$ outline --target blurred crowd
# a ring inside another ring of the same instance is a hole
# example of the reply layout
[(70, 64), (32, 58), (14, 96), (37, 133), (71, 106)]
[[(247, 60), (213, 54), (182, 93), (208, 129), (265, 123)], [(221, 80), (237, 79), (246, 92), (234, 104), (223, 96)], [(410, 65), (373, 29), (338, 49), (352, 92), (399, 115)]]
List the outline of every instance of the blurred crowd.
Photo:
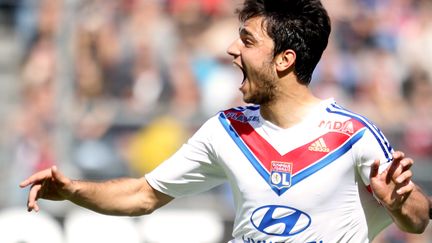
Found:
[[(241, 0), (19, 0), (15, 1), (0, 0), (0, 6), (9, 5), (0, 14), (8, 14), (8, 21), (2, 23), (13, 30), (19, 52), (17, 72), (17, 103), (7, 116), (8, 138), (3, 146), (8, 146), (8, 168), (11, 172), (10, 185), (15, 188), (18, 181), (37, 170), (55, 164), (68, 168), (70, 173), (85, 179), (102, 179), (126, 175), (141, 176), (169, 156), (210, 116), (222, 109), (243, 104), (238, 90), (242, 77), (240, 71), (233, 67), (225, 49), (238, 35), (238, 21), (234, 12)], [(432, 165), (432, 32), (432, 2), (428, 0), (322, 0), (332, 18), (332, 33), (329, 45), (314, 74), (311, 86), (318, 96), (324, 98), (335, 97), (338, 103), (368, 117), (382, 129), (393, 145), (415, 159), (418, 165)], [(14, 190), (6, 204), (25, 203), (25, 193)], [(401, 235), (395, 240), (390, 233), (379, 242), (431, 242), (408, 240), (410, 236)], [(428, 192), (432, 193), (432, 180), (423, 178)], [(424, 172), (429, 176), (432, 170)]]

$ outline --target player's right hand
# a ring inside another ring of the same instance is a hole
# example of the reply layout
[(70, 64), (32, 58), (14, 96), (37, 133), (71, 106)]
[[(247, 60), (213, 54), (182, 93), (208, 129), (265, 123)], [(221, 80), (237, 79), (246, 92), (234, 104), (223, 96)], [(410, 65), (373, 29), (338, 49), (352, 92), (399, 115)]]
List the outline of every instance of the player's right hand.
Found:
[(51, 200), (65, 200), (72, 193), (71, 186), (73, 182), (59, 171), (56, 166), (52, 166), (51, 168), (37, 172), (26, 179), (19, 184), (20, 188), (24, 188), (30, 185), (30, 190), (28, 195), (27, 206), (29, 212), (33, 211), (31, 210), (39, 211), (39, 207), (37, 201), (39, 198)]

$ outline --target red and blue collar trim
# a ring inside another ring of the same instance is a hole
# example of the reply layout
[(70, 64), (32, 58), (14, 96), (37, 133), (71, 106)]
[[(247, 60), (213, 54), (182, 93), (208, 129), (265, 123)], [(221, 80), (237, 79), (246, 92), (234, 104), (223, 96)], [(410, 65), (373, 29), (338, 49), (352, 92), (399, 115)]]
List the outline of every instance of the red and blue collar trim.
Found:
[[(350, 150), (355, 143), (362, 137), (365, 131), (364, 125), (354, 119), (352, 121), (355, 126), (355, 131), (351, 136), (345, 133), (331, 131), (309, 142), (282, 155), (270, 144), (264, 138), (259, 135), (246, 119), (237, 119), (246, 115), (240, 110), (232, 109), (220, 113), (219, 120), (227, 132), (251, 164), (276, 194), (280, 196), (293, 186), (330, 164)], [(270, 182), (271, 165), (272, 161), (281, 161), (288, 162), (293, 164), (290, 187), (279, 188), (274, 186)], [(323, 152), (311, 151), (309, 147), (320, 138), (324, 139), (329, 152)]]

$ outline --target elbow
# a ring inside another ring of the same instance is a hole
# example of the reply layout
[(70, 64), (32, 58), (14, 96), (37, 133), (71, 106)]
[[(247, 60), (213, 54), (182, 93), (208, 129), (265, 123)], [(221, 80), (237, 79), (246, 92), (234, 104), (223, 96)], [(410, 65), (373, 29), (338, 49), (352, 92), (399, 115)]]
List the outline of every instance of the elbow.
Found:
[(138, 196), (136, 203), (133, 204), (133, 206), (129, 212), (129, 216), (142, 216), (151, 214), (163, 205), (160, 201), (153, 197), (149, 197), (144, 194), (140, 194), (136, 195)]
[(426, 228), (427, 227), (417, 227), (409, 230), (405, 230), (405, 232), (413, 234), (420, 234), (424, 233), (424, 232)]
[(131, 210), (130, 215), (133, 216), (137, 216), (148, 215), (152, 213), (159, 208), (170, 202), (174, 198), (170, 196), (162, 193), (152, 188), (143, 177), (142, 180), (138, 180), (141, 182), (134, 196), (133, 210)]
[(155, 208), (149, 207), (130, 207), (126, 208), (119, 208), (111, 210), (93, 210), (95, 211), (102, 214), (108, 215), (119, 216), (132, 217), (136, 217), (146, 215), (148, 215), (154, 212), (155, 210)]
[(412, 227), (406, 227), (402, 228), (402, 230), (408, 233), (416, 234), (420, 234), (424, 233), (428, 225), (429, 221), (429, 219), (423, 220), (425, 219), (423, 219), (418, 222), (412, 225), (410, 226)]
[(139, 212), (138, 215), (135, 216), (138, 216), (149, 215), (153, 213), (156, 209), (155, 207), (148, 207), (144, 209)]
[(157, 208), (151, 204), (147, 204), (145, 203), (140, 207), (138, 207), (134, 208), (127, 213), (128, 216), (133, 217), (148, 215), (153, 213)]
[(137, 217), (151, 214), (152, 213), (156, 210), (153, 209), (140, 209), (136, 210), (132, 210), (126, 213), (125, 216), (133, 217)]
[(410, 232), (416, 234), (420, 234), (424, 233), (428, 225), (429, 221), (429, 219), (425, 220), (417, 226), (413, 232)]

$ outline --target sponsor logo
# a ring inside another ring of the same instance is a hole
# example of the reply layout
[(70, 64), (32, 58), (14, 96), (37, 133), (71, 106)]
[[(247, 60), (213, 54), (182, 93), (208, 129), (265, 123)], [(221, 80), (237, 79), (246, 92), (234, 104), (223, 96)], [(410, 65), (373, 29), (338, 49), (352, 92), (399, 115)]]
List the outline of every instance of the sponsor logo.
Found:
[(318, 152), (328, 152), (330, 151), (326, 144), (325, 143), (324, 139), (321, 137), (313, 143), (308, 147), (308, 150)]
[(323, 120), (319, 123), (318, 127), (336, 131), (349, 134), (353, 134), (355, 131), (353, 122), (350, 120), (344, 121), (346, 122), (334, 121), (327, 121)]
[(293, 164), (288, 162), (273, 161), (271, 162), (270, 173), (270, 184), (275, 187), (279, 189), (284, 188), (288, 188), (292, 185), (291, 181), (293, 168)]
[[(285, 243), (283, 242), (268, 240), (255, 240), (251, 238), (248, 238), (244, 236), (242, 236), (243, 243)], [(323, 241), (321, 240), (319, 241), (315, 241), (305, 242), (308, 243), (323, 243)]]
[(246, 123), (252, 121), (256, 122), (259, 121), (259, 117), (257, 116), (247, 116), (240, 112), (227, 112), (226, 115), (227, 118), (230, 119), (244, 123)]
[(285, 243), (283, 242), (268, 240), (254, 240), (254, 239), (243, 236), (242, 237), (243, 243)]
[(259, 231), (263, 233), (268, 235), (279, 236), (285, 237), (294, 235), (302, 232), (310, 226), (311, 222), (311, 217), (304, 212), (294, 208), (286, 206), (278, 205), (267, 205), (262, 207), (257, 208), (252, 214), (250, 220), (253, 226)]

